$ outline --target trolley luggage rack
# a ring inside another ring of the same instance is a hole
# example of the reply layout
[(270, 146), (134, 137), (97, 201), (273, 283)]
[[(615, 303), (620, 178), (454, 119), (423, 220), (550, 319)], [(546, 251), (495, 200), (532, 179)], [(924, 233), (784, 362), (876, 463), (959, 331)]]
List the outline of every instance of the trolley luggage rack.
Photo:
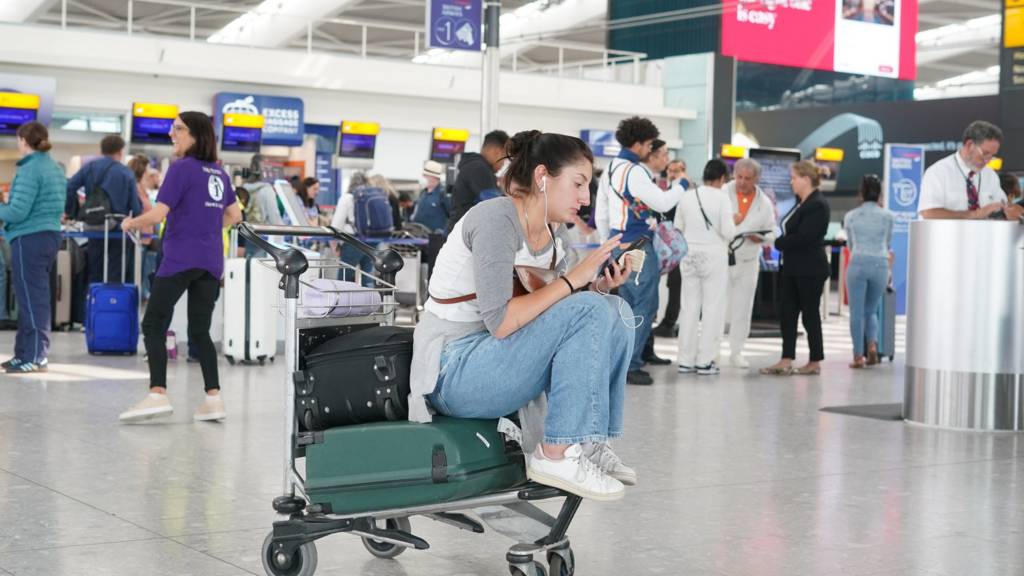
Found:
[[(302, 354), (317, 344), (335, 336), (364, 327), (394, 323), (397, 305), (395, 298), (395, 277), (403, 264), (402, 256), (393, 249), (375, 250), (360, 240), (331, 227), (305, 227), (242, 224), (238, 228), (240, 235), (267, 251), (273, 258), (260, 263), (274, 268), (283, 275), (279, 285), (284, 292), (286, 333), (285, 415), (282, 496), (274, 499), (274, 510), (289, 518), (276, 522), (264, 541), (261, 556), (265, 571), (272, 576), (309, 576), (315, 572), (317, 560), (315, 541), (335, 533), (350, 533), (360, 537), (369, 552), (379, 558), (394, 558), (409, 548), (421, 550), (429, 548), (429, 543), (411, 533), (410, 516), (422, 516), (475, 533), (485, 532), (484, 523), (461, 512), (473, 510), (496, 531), (520, 541), (505, 554), (512, 576), (546, 576), (548, 572), (540, 561), (534, 560), (534, 554), (542, 554), (553, 576), (571, 576), (575, 571), (575, 559), (566, 533), (581, 503), (581, 498), (550, 487), (528, 482), (510, 489), (449, 502), (348, 514), (335, 514), (310, 501), (305, 491), (305, 479), (296, 466), (296, 459), (304, 456), (309, 434), (299, 434), (294, 407), (296, 394), (292, 379), (294, 373), (302, 369)], [(372, 258), (377, 275), (372, 276), (378, 287), (365, 289), (380, 292), (382, 299), (380, 311), (364, 316), (346, 317), (300, 318), (300, 285), (318, 289), (300, 278), (309, 268), (354, 268), (346, 264), (326, 259), (308, 259), (296, 248), (276, 246), (260, 236), (311, 236), (328, 237), (350, 244)], [(559, 514), (555, 518), (531, 503), (554, 498), (565, 498)], [(502, 526), (500, 521), (514, 515), (531, 523), (532, 532)], [(538, 526), (543, 536), (536, 537)]]

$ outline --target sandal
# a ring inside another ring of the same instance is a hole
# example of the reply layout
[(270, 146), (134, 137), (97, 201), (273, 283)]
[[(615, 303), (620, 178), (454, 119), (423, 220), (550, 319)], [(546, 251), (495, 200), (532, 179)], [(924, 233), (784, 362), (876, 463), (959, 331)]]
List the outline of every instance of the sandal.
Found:
[(876, 365), (880, 363), (880, 360), (878, 352), (877, 347), (869, 347), (867, 352), (867, 356), (866, 365), (871, 366)]
[(865, 359), (861, 358), (849, 364), (849, 368), (854, 369), (864, 369), (866, 366)]
[(760, 369), (759, 372), (761, 375), (780, 376), (788, 376), (794, 373), (794, 369), (791, 367), (787, 367), (775, 366), (773, 367), (768, 367)]
[(820, 365), (816, 367), (810, 368), (805, 366), (794, 370), (793, 373), (799, 375), (820, 375), (821, 371)]

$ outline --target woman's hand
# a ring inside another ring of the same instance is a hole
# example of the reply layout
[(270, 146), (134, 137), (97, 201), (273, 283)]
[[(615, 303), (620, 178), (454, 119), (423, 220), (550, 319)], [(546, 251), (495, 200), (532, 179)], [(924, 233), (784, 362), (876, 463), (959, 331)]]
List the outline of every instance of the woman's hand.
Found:
[(566, 274), (566, 278), (571, 282), (574, 287), (578, 289), (583, 287), (593, 280), (603, 266), (607, 261), (612, 252), (620, 243), (622, 235), (620, 234), (611, 238), (589, 254), (571, 270)]
[(632, 272), (631, 264), (632, 260), (628, 257), (624, 259), (626, 263), (625, 267), (621, 267), (616, 260), (612, 261), (609, 267), (605, 269), (604, 275), (597, 279), (595, 283), (595, 290), (602, 293), (607, 293), (614, 289), (619, 287), (627, 282)]
[(138, 218), (127, 217), (121, 221), (121, 229), (125, 232), (130, 232), (141, 229), (138, 223)]

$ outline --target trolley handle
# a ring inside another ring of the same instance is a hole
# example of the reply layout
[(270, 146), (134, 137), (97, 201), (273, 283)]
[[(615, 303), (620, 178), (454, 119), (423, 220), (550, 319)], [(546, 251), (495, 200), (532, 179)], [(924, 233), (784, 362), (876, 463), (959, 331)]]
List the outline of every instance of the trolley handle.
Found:
[(387, 282), (393, 283), (398, 272), (402, 269), (404, 262), (400, 254), (395, 249), (376, 250), (353, 236), (329, 226), (299, 226), (251, 224), (244, 222), (238, 225), (239, 235), (263, 249), (274, 258), (277, 270), (286, 276), (291, 276), (297, 279), (308, 267), (308, 263), (301, 252), (293, 248), (279, 248), (260, 236), (296, 236), (333, 238), (354, 247), (372, 260), (377, 271)]

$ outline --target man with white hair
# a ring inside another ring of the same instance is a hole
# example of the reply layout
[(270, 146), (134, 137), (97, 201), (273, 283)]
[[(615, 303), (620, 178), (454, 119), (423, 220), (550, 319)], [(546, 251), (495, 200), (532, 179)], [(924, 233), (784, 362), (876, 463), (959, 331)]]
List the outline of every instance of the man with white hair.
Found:
[(749, 365), (742, 353), (750, 331), (752, 311), (760, 267), (759, 257), (763, 243), (774, 241), (775, 217), (775, 205), (758, 184), (761, 173), (761, 166), (756, 160), (744, 158), (737, 161), (734, 167), (734, 179), (722, 189), (732, 203), (737, 236), (730, 247), (735, 257), (730, 259), (729, 282), (729, 335), (731, 363), (734, 367), (746, 369)]

